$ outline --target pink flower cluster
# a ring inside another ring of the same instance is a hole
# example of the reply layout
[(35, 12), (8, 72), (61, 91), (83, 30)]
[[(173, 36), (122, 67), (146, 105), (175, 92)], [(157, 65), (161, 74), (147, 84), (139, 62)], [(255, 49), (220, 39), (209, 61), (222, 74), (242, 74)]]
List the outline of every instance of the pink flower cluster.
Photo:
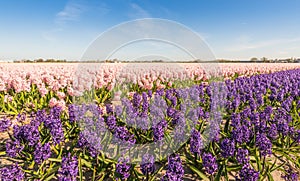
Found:
[(159, 89), (165, 87), (165, 83), (171, 84), (177, 80), (185, 80), (189, 79), (206, 80), (212, 76), (218, 75), (227, 78), (233, 77), (236, 73), (240, 76), (248, 76), (260, 73), (269, 73), (284, 70), (300, 68), (300, 64), (278, 63), (227, 63), (221, 64), (177, 63), (159, 63), (117, 64), (77, 63), (48, 63), (26, 64), (0, 63), (0, 92), (12, 89), (16, 92), (26, 91), (29, 92), (32, 84), (36, 85), (38, 90), (42, 96), (51, 91), (55, 92), (60, 101), (64, 99), (66, 95), (61, 90), (66, 89), (68, 95), (74, 96), (81, 95), (83, 91), (92, 89), (93, 88), (97, 89), (106, 86), (111, 90), (116, 84), (127, 83), (134, 83), (145, 89), (152, 89), (154, 85)]

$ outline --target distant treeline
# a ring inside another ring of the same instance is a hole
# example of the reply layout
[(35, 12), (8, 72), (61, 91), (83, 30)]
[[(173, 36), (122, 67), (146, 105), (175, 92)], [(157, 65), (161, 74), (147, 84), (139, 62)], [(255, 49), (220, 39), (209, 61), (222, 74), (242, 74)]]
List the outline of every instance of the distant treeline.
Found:
[(70, 62), (66, 60), (62, 60), (48, 59), (43, 60), (45, 59), (37, 59), (35, 60), (16, 60), (12, 62), (17, 63), (45, 63), (50, 62), (48, 63), (59, 62), (57, 63), (62, 62)]
[(128, 61), (116, 60), (118, 59), (99, 61), (101, 60), (81, 61), (69, 61), (65, 60), (47, 59), (25, 60), (17, 60), (12, 62), (17, 63), (78, 63), (82, 62), (89, 63), (175, 63), (173, 62), (180, 63), (300, 63), (300, 59), (276, 59), (274, 60), (265, 58), (261, 59), (252, 58), (251, 60), (228, 60), (222, 59), (210, 61), (197, 60), (189, 61), (173, 61), (155, 60), (135, 61)]

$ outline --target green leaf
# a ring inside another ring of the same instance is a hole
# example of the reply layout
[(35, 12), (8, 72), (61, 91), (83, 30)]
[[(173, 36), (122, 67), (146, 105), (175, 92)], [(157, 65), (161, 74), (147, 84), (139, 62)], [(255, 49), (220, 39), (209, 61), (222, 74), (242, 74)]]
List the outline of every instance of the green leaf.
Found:
[(16, 108), (14, 108), (8, 101), (8, 107), (13, 111), (11, 112), (15, 115), (18, 114), (18, 110), (17, 112)]
[(2, 156), (6, 155), (6, 151), (1, 151), (0, 154), (0, 156)]
[(233, 166), (228, 166), (227, 165), (226, 170), (230, 172), (231, 171), (237, 171), (241, 169), (243, 167), (240, 165), (231, 165)]
[(56, 172), (57, 172), (60, 167), (61, 166), (57, 166), (51, 169), (48, 169), (47, 174), (43, 176), (41, 180), (50, 180), (54, 177)]
[(189, 168), (200, 177), (205, 180), (209, 180), (209, 178), (202, 172), (192, 165), (188, 165)]
[(80, 181), (84, 180), (83, 179), (82, 166), (81, 159), (80, 156), (78, 160), (79, 168), (78, 167), (79, 171)]
[(49, 181), (55, 177), (55, 173), (54, 173), (48, 177), (43, 180), (45, 181)]
[(286, 164), (285, 162), (275, 167), (270, 169), (270, 172), (272, 172), (276, 170)]
[(155, 171), (152, 175), (152, 176), (149, 177), (149, 181), (153, 181), (155, 179), (154, 175), (155, 175), (161, 171), (162, 169), (163, 171), (164, 166), (161, 166), (160, 168)]
[(61, 162), (63, 160), (55, 158), (54, 158), (50, 158), (47, 160), (54, 162)]
[(258, 169), (261, 173), (262, 169), (261, 171), (262, 168), (261, 161), (258, 155), (259, 154), (257, 150), (256, 149), (256, 154), (254, 155)]
[(287, 154), (283, 151), (278, 152), (280, 151), (275, 151), (278, 153), (282, 155), (291, 162), (297, 165), (297, 167), (300, 167), (300, 163), (296, 162), (298, 161), (292, 158)]
[(273, 176), (269, 173), (267, 173), (268, 179), (270, 181), (274, 181)]
[(89, 168), (93, 169), (92, 164), (91, 162), (84, 160), (86, 159), (81, 158), (81, 160), (82, 164), (88, 167)]
[(224, 169), (224, 166), (226, 165), (221, 165), (221, 167), (218, 172), (216, 178), (215, 176), (215, 180), (221, 180), (221, 176)]

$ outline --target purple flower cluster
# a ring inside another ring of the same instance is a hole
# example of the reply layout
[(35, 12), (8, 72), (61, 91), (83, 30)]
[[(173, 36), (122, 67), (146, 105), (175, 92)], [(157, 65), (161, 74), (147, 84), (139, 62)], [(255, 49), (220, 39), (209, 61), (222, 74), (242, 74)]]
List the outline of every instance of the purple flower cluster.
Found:
[(233, 140), (226, 138), (221, 142), (220, 146), (221, 150), (221, 154), (224, 158), (228, 158), (229, 157), (234, 156), (235, 150), (235, 142)]
[(38, 128), (40, 126), (33, 122), (30, 122), (32, 123), (23, 126), (19, 126), (15, 125), (14, 128), (14, 132), (13, 134), (15, 139), (16, 139), (22, 143), (24, 141), (28, 142), (29, 146), (33, 146), (38, 142), (40, 138), (40, 134)]
[(143, 98), (142, 105), (142, 111), (143, 113), (147, 113), (149, 108), (148, 97), (148, 96), (144, 91), (142, 94), (142, 100)]
[(240, 144), (249, 142), (252, 135), (252, 132), (249, 127), (245, 125), (243, 125), (236, 127), (232, 132), (232, 136), (235, 141)]
[(6, 144), (6, 154), (10, 157), (15, 158), (24, 148), (23, 144), (22, 146), (20, 142), (21, 141), (15, 140), (16, 141), (9, 140)]
[(296, 143), (300, 143), (300, 130), (294, 130), (292, 134), (292, 138)]
[(153, 130), (154, 141), (158, 141), (162, 140), (164, 136), (164, 132), (167, 126), (167, 122), (164, 120), (162, 120), (152, 128)]
[(194, 129), (193, 129), (191, 133), (190, 145), (190, 149), (191, 153), (196, 154), (198, 154), (198, 156), (201, 152), (201, 150), (203, 146), (203, 144), (200, 132)]
[(56, 144), (58, 144), (64, 140), (64, 134), (61, 121), (60, 119), (61, 109), (57, 107), (53, 107), (50, 111), (50, 113), (48, 117), (44, 121), (45, 127), (47, 127), (50, 131), (50, 133), (52, 137), (53, 142)]
[(79, 111), (78, 108), (79, 110), (78, 106), (74, 105), (76, 104), (72, 104), (68, 106), (69, 120), (70, 122), (74, 122), (77, 121), (78, 116), (77, 115)]
[(129, 163), (129, 160), (124, 158), (120, 158), (118, 161), (118, 163), (116, 165), (116, 172), (118, 177), (122, 180), (126, 180), (128, 177), (129, 179), (131, 166)]
[(210, 175), (212, 175), (216, 173), (218, 169), (218, 165), (217, 162), (216, 157), (215, 157), (210, 153), (203, 153), (202, 156), (203, 166), (205, 170), (206, 173)]
[(123, 111), (123, 109), (121, 105), (117, 105), (115, 108), (115, 115), (119, 117), (122, 115)]
[(258, 134), (256, 137), (256, 145), (259, 149), (262, 156), (266, 156), (272, 154), (272, 145), (271, 141), (267, 138), (265, 134)]
[(135, 144), (136, 140), (134, 137), (134, 135), (129, 132), (126, 127), (124, 127), (120, 126), (116, 128), (114, 133), (115, 137), (121, 141), (122, 143), (126, 143), (131, 145)]
[(110, 104), (105, 104), (107, 114), (112, 114), (113, 112), (113, 106)]
[(108, 129), (112, 131), (116, 128), (117, 124), (115, 116), (111, 115), (109, 115), (106, 120), (106, 124)]
[(149, 107), (150, 111), (150, 116), (153, 121), (153, 125), (155, 125), (161, 120), (165, 118), (165, 109), (166, 111), (168, 107), (164, 98), (156, 94), (155, 95), (153, 98)]
[(51, 155), (51, 152), (50, 145), (51, 144), (47, 143), (43, 145), (40, 143), (38, 143), (35, 148), (34, 153), (34, 158), (35, 162), (37, 162), (39, 164), (43, 162), (43, 161), (48, 159)]
[(53, 142), (56, 144), (58, 144), (64, 140), (64, 134), (61, 121), (59, 120), (61, 119), (51, 118), (52, 117), (48, 118), (45, 122), (45, 126), (49, 129), (50, 129), (50, 133), (52, 137)]
[(94, 145), (89, 142), (88, 142), (86, 138), (89, 138), (89, 135), (85, 135), (89, 133), (82, 132), (79, 134), (78, 143), (77, 141), (77, 146), (78, 146), (83, 149), (87, 149), (88, 150), (90, 155), (94, 157), (98, 154), (98, 150), (94, 147), (96, 146)]
[(278, 120), (277, 124), (277, 128), (278, 132), (282, 134), (283, 136), (287, 136), (289, 132), (290, 126), (289, 128), (288, 122), (284, 119), (282, 118)]
[(141, 163), (140, 164), (142, 173), (145, 175), (151, 174), (153, 173), (155, 169), (154, 160), (154, 156), (149, 154), (145, 154), (142, 159)]
[(247, 149), (239, 148), (238, 149), (236, 155), (236, 159), (238, 163), (243, 165), (249, 163), (250, 159), (249, 155), (249, 151)]
[(171, 105), (174, 106), (178, 105), (177, 104), (177, 97), (173, 94), (176, 94), (175, 89), (169, 89), (167, 90), (166, 91), (166, 97), (170, 102), (171, 100)]
[(21, 167), (16, 164), (12, 165), (2, 168), (0, 172), (0, 179), (4, 181), (23, 181), (24, 179), (25, 174), (22, 170)]
[(299, 177), (298, 173), (292, 170), (293, 169), (288, 169), (286, 172), (286, 174), (282, 176), (283, 179), (287, 181), (298, 181)]
[(71, 157), (71, 155), (69, 152), (68, 155), (63, 157), (62, 159), (60, 171), (59, 169), (58, 174), (59, 174), (58, 179), (60, 181), (76, 181), (76, 178), (78, 174), (78, 161), (76, 156)]
[(267, 135), (269, 138), (274, 140), (275, 139), (278, 137), (277, 125), (275, 124), (271, 124), (269, 128), (268, 129), (268, 134)]
[(180, 181), (184, 180), (182, 178), (184, 174), (184, 170), (182, 164), (182, 162), (179, 155), (177, 153), (176, 155), (172, 155), (168, 157), (168, 165), (166, 174), (163, 176), (161, 180), (164, 181)]
[(3, 132), (7, 131), (7, 130), (12, 124), (10, 119), (4, 118), (1, 120), (0, 121), (1, 125), (0, 123), (0, 133)]
[(245, 164), (242, 168), (239, 173), (239, 178), (236, 178), (236, 180), (241, 181), (255, 181), (259, 180), (259, 177), (260, 173), (252, 168), (251, 167), (249, 164)]

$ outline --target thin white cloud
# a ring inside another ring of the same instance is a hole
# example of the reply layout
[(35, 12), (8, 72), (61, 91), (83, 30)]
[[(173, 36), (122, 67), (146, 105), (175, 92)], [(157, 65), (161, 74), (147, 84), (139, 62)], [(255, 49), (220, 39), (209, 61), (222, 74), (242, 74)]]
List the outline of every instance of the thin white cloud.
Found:
[(93, 2), (93, 3), (85, 1), (75, 0), (70, 0), (70, 1), (66, 3), (66, 4), (61, 11), (57, 12), (54, 17), (54, 27), (51, 29), (45, 30), (41, 35), (44, 39), (50, 42), (54, 42), (58, 41), (57, 34), (65, 30), (67, 24), (69, 24), (73, 21), (80, 21), (81, 18), (84, 18), (84, 14), (90, 13), (102, 16), (108, 13), (110, 10), (106, 4), (102, 2)]
[(134, 19), (141, 18), (147, 18), (151, 17), (150, 13), (146, 10), (142, 8), (142, 7), (135, 3), (131, 3), (130, 5), (131, 9), (131, 11), (128, 15), (129, 17)]
[(62, 11), (61, 11), (56, 14), (55, 22), (59, 24), (63, 24), (67, 22), (68, 21), (75, 21), (79, 20), (80, 16), (86, 9), (87, 8), (83, 5), (78, 3), (72, 2), (68, 2)]
[(238, 44), (231, 46), (230, 45), (227, 49), (227, 51), (235, 52), (242, 51), (252, 50), (261, 48), (270, 47), (278, 45), (291, 43), (296, 42), (300, 42), (300, 38), (298, 37), (290, 39), (276, 39), (263, 41), (257, 42), (251, 42), (251, 40), (249, 37), (245, 36), (242, 36), (237, 39)]

